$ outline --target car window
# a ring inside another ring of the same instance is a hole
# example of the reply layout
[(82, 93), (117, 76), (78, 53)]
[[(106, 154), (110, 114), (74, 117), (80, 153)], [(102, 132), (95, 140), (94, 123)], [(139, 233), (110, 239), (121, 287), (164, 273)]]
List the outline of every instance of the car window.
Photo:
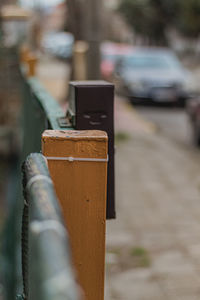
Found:
[(128, 68), (141, 69), (163, 69), (180, 68), (180, 64), (177, 59), (173, 56), (169, 55), (134, 55), (126, 58), (123, 64)]
[(102, 56), (103, 60), (107, 60), (113, 62), (118, 61), (116, 60), (120, 59), (121, 56), (116, 54), (103, 54)]

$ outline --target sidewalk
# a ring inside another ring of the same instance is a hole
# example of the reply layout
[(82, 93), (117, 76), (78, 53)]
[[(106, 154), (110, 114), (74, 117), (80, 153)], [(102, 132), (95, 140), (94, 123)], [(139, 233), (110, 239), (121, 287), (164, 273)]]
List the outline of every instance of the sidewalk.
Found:
[[(117, 220), (107, 222), (107, 261), (106, 300), (195, 300), (200, 299), (200, 176), (200, 152), (193, 153), (193, 159), (189, 150), (161, 135), (157, 132), (136, 131), (132, 130), (128, 140), (118, 143), (116, 153), (116, 186)], [(130, 129), (130, 123), (127, 128)]]
[(46, 89), (61, 105), (66, 101), (66, 97), (68, 89), (68, 80), (70, 73), (70, 69), (68, 65), (54, 58), (54, 59), (50, 57), (42, 57), (37, 67), (37, 73), (36, 75), (42, 83), (43, 85)]
[(115, 132), (124, 132), (130, 134), (134, 132), (142, 133), (154, 133), (156, 130), (156, 126), (152, 123), (145, 120), (134, 110), (132, 105), (127, 102), (127, 100), (117, 96), (115, 98), (114, 114)]

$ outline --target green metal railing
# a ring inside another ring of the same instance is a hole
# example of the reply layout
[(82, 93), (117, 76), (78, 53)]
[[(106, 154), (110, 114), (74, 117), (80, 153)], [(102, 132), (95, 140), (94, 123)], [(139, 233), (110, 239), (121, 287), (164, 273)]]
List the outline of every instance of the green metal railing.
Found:
[(22, 78), (23, 86), (24, 103), (23, 108), (23, 135), (24, 133), (23, 142), (23, 158), (25, 158), (29, 153), (34, 152), (39, 152), (41, 149), (41, 136), (44, 130), (48, 129), (59, 130), (73, 129), (72, 127), (66, 124), (62, 120), (66, 120), (65, 113), (60, 106), (56, 100), (50, 96), (40, 83), (38, 79), (34, 77), (28, 78)]
[[(22, 259), (24, 284), (24, 293), (28, 290), (25, 283), (29, 282), (30, 297), (27, 299), (77, 299), (76, 291), (69, 274), (66, 274), (68, 266), (69, 268), (68, 273), (70, 273), (70, 265), (69, 258), (66, 260), (68, 249), (55, 231), (42, 231), (41, 234), (34, 234), (34, 228), (40, 224), (55, 224), (63, 233), (63, 224), (58, 225), (58, 217), (56, 213), (59, 215), (57, 202), (55, 199), (55, 194), (52, 188), (50, 190), (48, 182), (38, 183), (34, 183), (34, 189), (30, 190), (29, 193), (33, 199), (39, 196), (40, 198), (39, 202), (33, 201), (29, 201), (32, 208), (31, 210), (30, 219), (37, 218), (31, 224), (32, 232), (30, 239), (32, 253), (30, 253), (30, 271), (30, 276), (24, 278), (27, 262)], [(65, 118), (65, 113), (56, 100), (52, 98), (40, 83), (38, 79), (34, 77), (27, 78), (22, 69), (23, 99), (24, 99), (23, 106), (22, 122), (23, 126), (23, 136), (22, 157), (23, 161), (31, 152), (41, 152), (41, 137), (44, 130), (49, 129), (59, 130), (70, 129), (74, 129), (64, 124), (60, 125)], [(36, 173), (40, 171), (47, 174), (44, 163), (44, 159), (39, 156), (34, 156), (35, 162), (33, 162), (33, 156), (30, 156), (24, 166), (27, 171), (29, 167), (29, 173), (26, 172), (26, 176), (32, 177), (32, 171), (30, 169), (30, 163)], [(55, 209), (55, 212), (49, 216), (47, 211), (42, 211), (38, 203), (52, 209), (51, 214)], [(39, 188), (41, 184), (48, 186), (47, 190)], [(43, 217), (46, 221), (41, 221)], [(51, 221), (45, 222), (50, 218)], [(43, 159), (43, 163), (39, 166)], [(24, 246), (22, 250), (24, 254)], [(26, 206), (23, 208), (26, 210)], [(36, 263), (37, 256), (37, 265)]]
[(28, 156), (23, 166), (23, 178), (24, 202), (22, 236), (22, 256), (23, 278), (23, 299), (38, 300), (75, 300), (80, 299), (78, 293), (78, 289), (71, 263), (69, 246), (69, 242), (58, 202), (48, 170), (45, 159), (41, 154), (36, 153)]

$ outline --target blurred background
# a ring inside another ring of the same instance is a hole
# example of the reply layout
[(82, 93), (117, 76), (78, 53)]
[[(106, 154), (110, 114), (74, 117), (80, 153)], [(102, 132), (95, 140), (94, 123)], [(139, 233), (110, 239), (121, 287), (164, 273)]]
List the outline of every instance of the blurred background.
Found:
[(200, 123), (200, 0), (36, 0), (1, 0), (0, 5), (0, 197), (0, 225), (2, 229), (8, 210), (9, 195), (15, 192), (9, 185), (21, 147), (22, 134), (20, 128), (22, 104), (22, 97), (20, 67), (20, 58), (25, 51), (30, 51), (34, 66), (33, 75), (37, 77), (45, 88), (66, 111), (68, 104), (68, 81), (73, 80), (96, 80), (101, 79), (115, 83), (116, 195), (117, 220), (107, 221), (106, 279), (105, 300), (195, 300), (200, 298)]

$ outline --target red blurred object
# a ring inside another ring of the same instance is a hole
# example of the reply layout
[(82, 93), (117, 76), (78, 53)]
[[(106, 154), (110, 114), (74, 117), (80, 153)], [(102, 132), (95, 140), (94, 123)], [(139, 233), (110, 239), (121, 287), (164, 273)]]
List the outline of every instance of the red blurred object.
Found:
[(189, 100), (186, 104), (186, 109), (190, 119), (192, 127), (193, 138), (194, 142), (197, 146), (200, 146), (200, 95)]
[(101, 59), (102, 57), (101, 64), (101, 74), (104, 80), (112, 80), (112, 76), (116, 62), (121, 58), (126, 55), (131, 54), (134, 49), (133, 45), (117, 43), (109, 42), (103, 42), (101, 46)]

